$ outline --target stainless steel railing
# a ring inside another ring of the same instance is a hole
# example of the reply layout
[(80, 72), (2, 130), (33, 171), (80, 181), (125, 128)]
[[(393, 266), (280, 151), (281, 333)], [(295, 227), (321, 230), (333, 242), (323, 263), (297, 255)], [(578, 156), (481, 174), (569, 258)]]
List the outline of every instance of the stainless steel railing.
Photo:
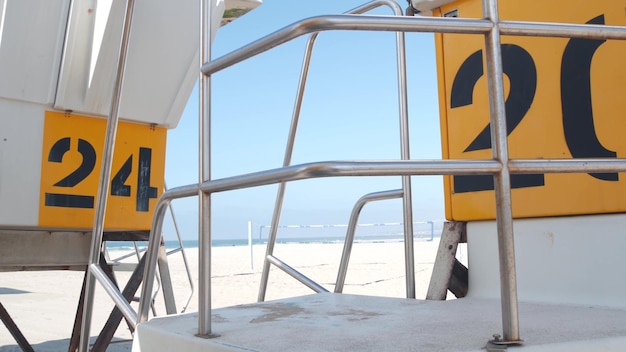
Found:
[[(214, 73), (304, 34), (330, 30), (348, 30), (457, 33), (482, 34), (485, 39), (491, 127), (494, 144), (492, 160), (457, 160), (320, 162), (285, 167), (210, 181), (208, 165), (202, 165), (202, 182), (171, 189), (160, 198), (155, 211), (144, 276), (146, 280), (143, 287), (138, 317), (139, 322), (147, 321), (149, 305), (145, 300), (152, 288), (163, 217), (167, 206), (173, 199), (201, 195), (204, 216), (201, 220), (200, 247), (201, 277), (207, 278), (201, 286), (199, 297), (200, 304), (198, 334), (205, 336), (211, 335), (210, 314), (210, 233), (209, 225), (210, 195), (217, 192), (318, 177), (345, 176), (386, 176), (486, 174), (494, 176), (496, 202), (501, 292), (503, 341), (513, 343), (520, 341), (511, 206), (511, 187), (508, 176), (515, 173), (612, 172), (626, 172), (626, 159), (510, 160), (508, 154), (500, 46), (500, 35), (515, 35), (626, 40), (626, 28), (614, 26), (537, 23), (514, 21), (499, 21), (496, 0), (483, 0), (484, 19), (437, 18), (352, 15), (319, 16), (297, 22), (218, 59), (205, 62), (202, 66), (206, 89), (210, 84), (209, 78)], [(209, 160), (207, 125), (210, 121), (207, 102), (202, 99), (204, 116), (200, 131), (203, 135), (203, 159)], [(207, 24), (210, 13), (210, 9), (202, 10), (204, 20)], [(125, 316), (132, 316), (128, 309), (123, 309)], [(208, 90), (201, 89), (209, 99)]]
[[(184, 313), (187, 309), (190, 303), (194, 293), (195, 288), (194, 286), (192, 274), (189, 266), (182, 238), (181, 237), (180, 232), (174, 210), (171, 203), (168, 208), (178, 243), (178, 248), (167, 252), (167, 255), (173, 254), (179, 252), (181, 253), (181, 255), (185, 269), (190, 289), (189, 293), (181, 309), (181, 313)], [(167, 191), (167, 186), (165, 183), (165, 188)]]
[[(110, 297), (129, 323), (135, 327), (137, 320), (137, 315), (115, 284), (106, 275), (99, 265), (100, 252), (102, 247), (107, 198), (111, 176), (111, 170), (119, 118), (119, 113), (125, 70), (126, 60), (131, 32), (135, 0), (127, 0), (122, 26), (120, 45), (118, 49), (118, 58), (116, 63), (113, 89), (110, 108), (107, 121), (105, 140), (100, 172), (91, 243), (89, 263), (86, 269), (84, 298), (83, 305), (84, 305), (80, 331), (79, 351), (84, 352), (88, 351), (96, 281), (100, 284)], [(193, 285), (184, 252), (183, 258), (190, 282), (191, 292), (185, 307), (187, 307), (193, 293)], [(166, 306), (171, 307), (173, 303), (166, 300)], [(182, 248), (182, 242), (176, 228), (178, 238)], [(147, 298), (143, 297), (152, 303), (152, 295)], [(175, 222), (174, 215), (172, 211), (173, 222)]]
[[(404, 197), (404, 189), (399, 189), (397, 190), (393, 190), (371, 193), (365, 195), (358, 200), (353, 207), (347, 229), (339, 268), (334, 290), (335, 293), (342, 293), (345, 282), (349, 260), (356, 233), (357, 222), (361, 211), (366, 204), (373, 201), (385, 200)], [(413, 232), (410, 233), (411, 237), (410, 242), (413, 243)], [(405, 243), (407, 242), (405, 237)]]
[(96, 278), (126, 318), (132, 322), (136, 322), (137, 316), (119, 290), (108, 278), (98, 264), (102, 242), (107, 199), (115, 141), (119, 117), (119, 111), (128, 45), (129, 41), (135, 1), (128, 0), (124, 17), (121, 40), (116, 65), (116, 73), (111, 104), (107, 122), (105, 141), (100, 174), (91, 245), (89, 264), (86, 270), (84, 304), (80, 336), (79, 351), (88, 352), (91, 318), (93, 309)]
[[(410, 154), (408, 120), (408, 97), (406, 81), (406, 56), (404, 32), (396, 32), (396, 48), (400, 121), (401, 151), (401, 160), (410, 160)], [(405, 262), (406, 294), (407, 298), (415, 298), (414, 252), (412, 239), (413, 233), (411, 186), (410, 176), (402, 176), (403, 209), (405, 242)], [(289, 130), (287, 144), (284, 156), (283, 166), (290, 166), (299, 119), (312, 53), (318, 33), (312, 33), (307, 41), (292, 117), (291, 125)], [(270, 265), (277, 263), (273, 254), (286, 187), (286, 183), (282, 182), (278, 185), (277, 194), (267, 242), (266, 252), (257, 301), (264, 301), (268, 283)], [(403, 16), (402, 8), (394, 0), (375, 0), (346, 12), (348, 14), (361, 14), (383, 6), (389, 7), (393, 12), (395, 16)]]
[[(336, 293), (342, 293), (343, 289), (352, 247), (355, 238), (359, 215), (365, 204), (374, 201), (384, 200), (398, 198), (402, 198), (404, 194), (404, 189), (397, 189), (388, 191), (376, 192), (364, 195), (354, 205), (346, 231), (343, 250), (334, 291)], [(317, 293), (328, 292), (328, 290), (316, 282), (270, 253), (266, 255), (265, 260), (312, 290)], [(413, 233), (411, 233), (411, 242), (413, 242)], [(270, 228), (275, 225), (269, 225)], [(268, 285), (266, 282), (262, 284)]]

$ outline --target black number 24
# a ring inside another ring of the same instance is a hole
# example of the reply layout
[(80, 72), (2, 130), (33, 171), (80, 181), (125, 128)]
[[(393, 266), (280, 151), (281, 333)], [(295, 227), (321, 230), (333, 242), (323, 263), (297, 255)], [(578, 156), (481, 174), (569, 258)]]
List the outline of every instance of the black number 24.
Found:
[[(150, 180), (152, 153), (152, 149), (140, 147), (139, 152), (136, 203), (136, 212), (149, 212), (149, 200), (157, 197), (157, 187), (150, 187)], [(82, 162), (75, 170), (52, 186), (59, 187), (72, 188), (87, 178), (94, 169), (96, 162), (96, 152), (94, 148), (88, 141), (78, 138), (78, 151), (82, 157)], [(46, 193), (45, 194), (45, 206), (77, 208), (94, 208), (95, 197), (90, 195), (79, 195), (60, 193)], [(131, 193), (131, 186), (125, 184), (132, 170), (133, 160), (132, 153), (111, 180), (110, 195), (130, 197)], [(48, 155), (48, 162), (62, 163), (63, 155), (70, 150), (71, 137), (65, 137), (56, 141), (51, 148)]]
[[(574, 158), (616, 157), (616, 153), (603, 147), (596, 135), (592, 111), (590, 73), (592, 59), (596, 51), (606, 40), (579, 39), (575, 38), (569, 41), (563, 53), (561, 65), (561, 98), (564, 135), (569, 150)], [(522, 47), (512, 44), (502, 44), (502, 61), (504, 73), (508, 76), (510, 84), (510, 93), (505, 103), (507, 134), (511, 134), (528, 112), (534, 99), (537, 85), (537, 70), (532, 56)], [(482, 49), (471, 54), (459, 68), (452, 85), (450, 102), (452, 109), (472, 104), (472, 96), (476, 83), (483, 75)], [(454, 193), (494, 190), (493, 177), (488, 175), (465, 175), (454, 177)], [(544, 174), (515, 174), (511, 176), (512, 188), (544, 186)], [(491, 149), (491, 140), (490, 125), (488, 124), (463, 152)], [(618, 181), (618, 173), (593, 173), (589, 175), (598, 179), (608, 181)], [(587, 22), (587, 24), (604, 24), (604, 16), (601, 15)]]

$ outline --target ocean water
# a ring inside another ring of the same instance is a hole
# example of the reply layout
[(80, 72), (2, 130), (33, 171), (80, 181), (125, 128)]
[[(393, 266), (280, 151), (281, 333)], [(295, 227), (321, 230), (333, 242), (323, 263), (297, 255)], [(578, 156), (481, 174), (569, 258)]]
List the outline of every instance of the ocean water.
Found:
[[(329, 237), (293, 237), (281, 238), (278, 236), (276, 243), (297, 243), (301, 244), (316, 243), (343, 243), (346, 238), (337, 236)], [(400, 242), (404, 241), (403, 236), (398, 233), (393, 235), (363, 236), (355, 238), (355, 243), (360, 243), (395, 242)], [(140, 251), (146, 248), (147, 242), (115, 241), (106, 243), (108, 251), (123, 251), (134, 250), (135, 244)], [(243, 246), (248, 246), (248, 239), (236, 238), (238, 239), (214, 239), (211, 246), (218, 247)], [(167, 250), (174, 250), (180, 247), (178, 240), (166, 240), (165, 245)], [(430, 233), (419, 233), (414, 236), (414, 240), (422, 240), (429, 241), (433, 239)], [(182, 245), (186, 248), (198, 248), (198, 240), (183, 240)], [(266, 239), (252, 238), (252, 245), (266, 244)], [(436, 232), (434, 236), (439, 236)]]
[[(280, 225), (276, 243), (297, 243), (301, 244), (316, 243), (344, 243), (346, 234), (347, 225)], [(373, 242), (402, 242), (404, 239), (402, 222), (395, 223), (384, 223), (358, 224), (354, 243)], [(439, 220), (419, 221), (413, 223), (414, 239), (420, 241), (429, 241), (440, 236), (443, 229), (443, 221)], [(232, 234), (234, 238), (226, 239), (213, 239), (212, 247), (248, 246), (248, 235)], [(107, 242), (107, 251), (126, 251), (133, 250), (136, 245), (139, 250), (146, 249), (147, 242), (139, 242), (135, 243), (130, 242)], [(252, 239), (252, 245), (265, 245), (271, 228), (269, 225), (256, 226)], [(165, 246), (168, 251), (176, 250), (181, 246), (172, 234), (166, 234)], [(187, 239), (181, 244), (186, 248), (198, 248), (198, 240)]]

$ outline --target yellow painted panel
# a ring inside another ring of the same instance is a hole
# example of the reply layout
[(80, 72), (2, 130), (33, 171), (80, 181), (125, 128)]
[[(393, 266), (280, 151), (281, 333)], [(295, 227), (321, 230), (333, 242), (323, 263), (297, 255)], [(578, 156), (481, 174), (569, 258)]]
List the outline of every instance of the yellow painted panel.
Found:
[[(510, 158), (556, 158), (626, 157), (626, 100), (623, 95), (626, 88), (626, 42), (559, 38), (516, 37), (504, 36), (502, 42), (509, 148)], [(484, 57), (484, 40), (482, 36), (446, 34), (436, 36), (440, 92), (442, 138), (444, 159), (491, 159), (490, 134), (485, 132), (489, 124), (489, 114)], [(620, 212), (626, 211), (626, 174), (547, 174), (543, 175), (513, 175), (513, 213), (516, 218)], [(590, 1), (551, 0), (547, 1), (499, 1), (500, 19), (514, 20), (626, 26), (626, 0)], [(446, 218), (456, 220), (494, 219), (495, 203), (491, 176), (477, 177), (458, 176), (445, 179)], [(481, 1), (473, 0), (449, 4), (434, 12), (436, 16), (456, 12), (462, 17), (482, 18)]]
[[(92, 228), (101, 167), (106, 129), (106, 120), (59, 112), (48, 111), (45, 115), (40, 192), (39, 227), (47, 227), (77, 229)], [(118, 127), (105, 220), (105, 228), (109, 230), (145, 230), (150, 229), (154, 207), (164, 187), (164, 177), (166, 129), (120, 121)]]

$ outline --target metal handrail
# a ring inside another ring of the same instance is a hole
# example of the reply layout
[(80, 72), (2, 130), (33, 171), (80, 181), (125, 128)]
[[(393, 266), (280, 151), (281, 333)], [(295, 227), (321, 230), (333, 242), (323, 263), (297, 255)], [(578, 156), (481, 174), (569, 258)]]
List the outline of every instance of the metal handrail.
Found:
[(503, 335), (503, 341), (515, 343), (520, 342), (518, 308), (516, 271), (515, 262), (514, 237), (512, 209), (510, 172), (508, 164), (509, 160), (504, 91), (504, 77), (499, 28), (496, 24), (499, 22), (497, 0), (483, 0), (483, 17), (495, 24), (490, 32), (485, 34), (485, 50), (486, 72), (488, 87), (488, 97), (490, 112), (490, 130), (492, 138), (492, 157), (502, 163), (501, 171), (493, 175), (496, 210), (496, 220), (500, 276)]
[(449, 18), (405, 17), (376, 15), (377, 16), (361, 15), (325, 15), (312, 17), (296, 22), (230, 53), (202, 65), (201, 70), (205, 75), (211, 75), (273, 48), (306, 34), (331, 30), (351, 30), (401, 32), (430, 32), (449, 33), (482, 34), (488, 33), (494, 26), (491, 21), (479, 19)]
[[(156, 259), (158, 252), (158, 234), (162, 229), (163, 217), (171, 200), (197, 196), (199, 192), (214, 193), (306, 179), (325, 177), (418, 175), (464, 175), (495, 174), (501, 170), (501, 164), (493, 160), (476, 160), (467, 160), (373, 161), (334, 161), (309, 163), (274, 169), (217, 179), (198, 184), (193, 184), (171, 188), (160, 197), (156, 205), (146, 257), (145, 280), (141, 297), (145, 297), (143, 291), (150, 292), (152, 284), (150, 278), (154, 276)], [(626, 158), (620, 159), (573, 159), (511, 160), (509, 164), (512, 173), (555, 173), (626, 172)], [(140, 301), (139, 312), (139, 323), (147, 320), (146, 304)]]
[(79, 343), (79, 351), (88, 352), (91, 322), (94, 300), (96, 279), (98, 280), (126, 318), (133, 324), (137, 320), (136, 315), (119, 290), (104, 273), (98, 263), (102, 244), (107, 198), (110, 180), (114, 148), (119, 117), (119, 112), (125, 67), (132, 24), (135, 0), (128, 0), (124, 16), (121, 37), (116, 64), (116, 72), (106, 130), (105, 140), (101, 166), (91, 243), (89, 264), (86, 269), (83, 309)]
[[(256, 172), (247, 174), (206, 181), (200, 184), (194, 184), (172, 188), (162, 194), (156, 204), (151, 229), (150, 239), (146, 255), (146, 268), (144, 274), (145, 279), (142, 289), (142, 300), (139, 305), (138, 322), (148, 321), (148, 306), (145, 300), (146, 294), (150, 295), (152, 290), (159, 245), (158, 240), (163, 227), (164, 215), (170, 202), (175, 199), (197, 196), (201, 192), (206, 194), (299, 180), (324, 177), (423, 175), (443, 175), (492, 174), (501, 171), (501, 164), (493, 160), (432, 160), (412, 161), (385, 160), (381, 161), (334, 161), (309, 163)], [(626, 170), (626, 161), (624, 166)]]
[[(398, 80), (398, 86), (400, 121), (401, 149), (401, 160), (410, 160), (410, 152), (408, 130), (408, 119), (405, 48), (404, 33), (397, 32), (396, 37)], [(307, 77), (313, 49), (316, 40), (319, 33), (312, 33), (306, 45), (292, 116), (283, 162), (283, 166), (289, 166), (291, 161)], [(406, 290), (408, 298), (415, 298), (415, 286), (413, 242), (408, 239), (413, 234), (412, 219), (411, 185), (409, 176), (402, 176), (404, 200), (403, 208), (405, 240)], [(285, 193), (286, 183), (279, 183), (266, 248), (266, 257), (264, 261), (257, 301), (264, 301), (268, 283), (271, 261), (266, 259), (273, 255)], [(403, 16), (401, 7), (394, 0), (376, 0), (345, 12), (349, 14), (361, 14), (383, 6), (391, 8), (395, 16)]]
[[(159, 292), (161, 288), (161, 281), (158, 275), (154, 277), (157, 284), (157, 287), (153, 292), (151, 299), (151, 307), (152, 311), (155, 316), (157, 315), (156, 310), (154, 303)], [(137, 245), (136, 241), (133, 241), (133, 245), (138, 263), (140, 263), (141, 259), (141, 255), (140, 253), (146, 251), (144, 250), (140, 251)]]
[[(172, 222), (177, 238), (179, 244), (179, 248), (166, 253), (168, 255), (173, 254), (180, 251), (182, 256), (183, 262), (187, 275), (188, 280), (190, 287), (190, 292), (180, 313), (184, 313), (188, 307), (191, 300), (193, 296), (195, 288), (194, 287), (193, 279), (187, 258), (177, 221), (175, 215), (174, 210), (171, 204), (168, 207)], [(167, 191), (167, 186), (165, 183), (165, 188)]]
[(322, 286), (318, 284), (295, 269), (279, 259), (271, 255), (267, 255), (266, 260), (270, 262), (283, 271), (303, 284), (311, 289), (317, 293), (330, 292)]
[[(309, 18), (296, 22), (230, 53), (202, 65), (201, 71), (206, 75), (211, 75), (273, 48), (306, 34), (331, 30), (344, 30), (422, 32), (472, 34), (486, 34), (496, 27), (493, 22), (484, 19), (413, 17), (408, 17), (353, 15), (323, 15)], [(548, 23), (547, 22), (507, 21), (502, 21), (497, 24), (502, 35), (570, 38), (626, 40), (626, 34), (622, 27), (605, 25)]]
[[(404, 194), (404, 189), (398, 189), (396, 190), (385, 191), (366, 194), (357, 201), (354, 206), (347, 227), (343, 250), (334, 291), (336, 293), (342, 293), (351, 251), (355, 236), (358, 219), (361, 211), (365, 204), (374, 201), (384, 200), (398, 198), (402, 198)], [(287, 264), (271, 254), (266, 254), (265, 261), (273, 264), (280, 269), (317, 293), (328, 292), (328, 290)]]
[[(626, 28), (610, 26), (561, 24), (520, 22), (498, 22), (496, 0), (482, 0), (486, 19), (479, 20), (447, 18), (401, 18), (385, 16), (359, 16), (347, 15), (315, 17), (296, 23), (216, 60), (203, 64), (202, 73), (209, 75), (306, 33), (334, 29), (339, 29), (418, 32), (469, 33), (486, 35), (486, 53), (492, 135), (495, 142), (493, 160), (448, 160), (355, 162), (333, 162), (305, 164), (203, 182), (175, 188), (165, 192), (159, 200), (154, 215), (144, 277), (142, 300), (139, 307), (138, 322), (146, 321), (148, 316), (145, 292), (151, 292), (158, 251), (158, 244), (165, 208), (174, 199), (229, 190), (316, 177), (343, 176), (428, 175), (494, 174), (497, 205), (498, 243), (500, 255), (503, 337), (506, 342), (519, 342), (519, 334), (515, 280), (513, 237), (509, 175), (513, 173), (544, 172), (548, 173), (569, 172), (579, 172), (626, 171), (626, 159), (524, 160), (509, 160), (507, 150), (502, 69), (500, 60), (499, 35), (524, 35), (558, 37), (570, 37), (626, 40)], [(200, 314), (210, 316), (210, 307), (202, 306)], [(205, 232), (201, 232), (201, 243), (206, 242)], [(201, 326), (203, 322), (199, 318), (199, 333), (203, 334)], [(210, 276), (203, 276), (207, 281), (210, 292)], [(205, 253), (201, 248), (200, 256), (204, 257)], [(203, 295), (209, 292), (199, 292)]]
[[(310, 36), (305, 49), (305, 58), (302, 65), (294, 109), (292, 116), (283, 163), (283, 167), (291, 164), (291, 160), (300, 113), (303, 97), (310, 61), (312, 51), (317, 37), (317, 32)], [(269, 266), (270, 262), (267, 258), (272, 256), (276, 239), (280, 216), (282, 209), (286, 185), (283, 181), (278, 186), (274, 209), (272, 217), (270, 230), (268, 235), (268, 239), (266, 247), (266, 255), (263, 266), (257, 301), (264, 301), (269, 275)]]
[[(355, 236), (359, 216), (362, 209), (367, 203), (374, 201), (385, 200), (403, 197), (404, 193), (403, 189), (396, 189), (398, 190), (393, 190), (371, 193), (365, 195), (356, 202), (351, 213), (344, 243), (344, 248), (342, 254), (334, 291), (336, 293), (342, 293), (347, 272), (348, 264)], [(411, 237), (413, 237), (413, 233), (411, 233)]]
[[(199, 239), (198, 247), (199, 253), (198, 273), (200, 278), (204, 278), (207, 280), (200, 280), (198, 286), (198, 335), (207, 337), (211, 337), (211, 291), (210, 287), (211, 269), (211, 199), (210, 194), (198, 192), (199, 200), (199, 217), (198, 221)], [(210, 101), (211, 97), (211, 76), (199, 73), (199, 107), (198, 122), (199, 152), (198, 159), (199, 163), (198, 176), (201, 183), (211, 179), (211, 145), (210, 141), (211, 115)], [(213, 18), (214, 4), (213, 0), (199, 0), (199, 17), (200, 23), (199, 46), (200, 51), (199, 60), (199, 65), (211, 60), (212, 34), (212, 27), (211, 19)]]

